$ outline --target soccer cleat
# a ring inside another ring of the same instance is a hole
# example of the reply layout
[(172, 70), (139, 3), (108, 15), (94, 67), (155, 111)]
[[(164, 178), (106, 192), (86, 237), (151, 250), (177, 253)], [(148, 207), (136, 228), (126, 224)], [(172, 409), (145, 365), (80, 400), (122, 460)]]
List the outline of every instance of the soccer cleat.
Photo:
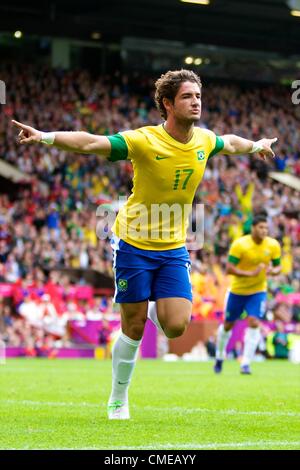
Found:
[(241, 366), (240, 371), (241, 374), (247, 375), (251, 375), (251, 370), (249, 365), (243, 365), (245, 366)]
[(216, 360), (214, 367), (214, 371), (217, 375), (218, 374), (222, 372), (223, 363), (223, 360), (217, 359)]
[(125, 403), (119, 400), (118, 400), (108, 404), (108, 419), (113, 420), (113, 419), (117, 420), (121, 420), (130, 419), (128, 403)]

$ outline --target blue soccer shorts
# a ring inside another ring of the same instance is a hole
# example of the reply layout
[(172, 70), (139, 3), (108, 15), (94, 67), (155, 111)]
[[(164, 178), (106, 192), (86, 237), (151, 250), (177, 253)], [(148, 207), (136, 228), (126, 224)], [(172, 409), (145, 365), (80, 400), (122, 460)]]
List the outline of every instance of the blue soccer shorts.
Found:
[(192, 289), (190, 277), (190, 268), (191, 264), (188, 252), (186, 248), (182, 247), (175, 249), (160, 251), (139, 249), (114, 236), (111, 242), (114, 254), (115, 292), (114, 301), (118, 303), (131, 303), (164, 298), (176, 297), (185, 298), (192, 301)]
[(262, 319), (265, 313), (267, 293), (265, 291), (247, 295), (240, 295), (229, 292), (227, 299), (225, 302), (225, 320), (229, 322), (233, 322), (245, 315), (257, 318)]

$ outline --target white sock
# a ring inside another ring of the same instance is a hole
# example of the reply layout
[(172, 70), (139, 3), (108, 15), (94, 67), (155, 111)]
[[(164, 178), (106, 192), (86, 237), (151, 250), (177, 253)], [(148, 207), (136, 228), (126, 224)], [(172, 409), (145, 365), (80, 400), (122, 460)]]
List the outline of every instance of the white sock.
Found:
[(258, 345), (260, 340), (260, 329), (258, 328), (247, 328), (246, 330), (244, 342), (244, 350), (242, 362), (241, 361), (241, 366), (250, 365), (250, 364), (253, 359)]
[(119, 400), (128, 403), (128, 389), (138, 354), (138, 349), (141, 343), (141, 340), (133, 340), (121, 332), (121, 333), (113, 347), (112, 354), (112, 391), (109, 399), (109, 403)]
[(226, 348), (231, 335), (231, 330), (227, 331), (224, 330), (224, 326), (222, 323), (218, 328), (217, 336), (216, 355), (216, 359), (219, 360), (225, 360)]
[(163, 329), (160, 323), (159, 322), (157, 315), (156, 302), (152, 301), (150, 301), (148, 307), (147, 316), (162, 333), (164, 333)]

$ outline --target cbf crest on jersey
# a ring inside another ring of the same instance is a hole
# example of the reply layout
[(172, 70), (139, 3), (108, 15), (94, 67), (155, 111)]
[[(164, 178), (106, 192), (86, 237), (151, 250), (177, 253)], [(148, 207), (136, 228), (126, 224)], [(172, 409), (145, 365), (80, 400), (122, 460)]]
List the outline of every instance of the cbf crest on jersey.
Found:
[(201, 161), (205, 160), (205, 152), (203, 150), (199, 150), (198, 152), (197, 150), (197, 157), (198, 161)]
[(121, 291), (126, 291), (128, 287), (128, 281), (125, 279), (119, 279), (118, 284), (118, 290)]

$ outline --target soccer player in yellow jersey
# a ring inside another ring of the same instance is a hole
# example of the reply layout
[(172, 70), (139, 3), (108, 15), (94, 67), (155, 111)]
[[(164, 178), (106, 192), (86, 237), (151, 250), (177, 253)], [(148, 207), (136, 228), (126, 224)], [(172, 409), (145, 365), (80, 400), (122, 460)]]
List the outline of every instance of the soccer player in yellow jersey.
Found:
[[(191, 284), (189, 275), (190, 263), (185, 244), (187, 222), (189, 211), (185, 211), (186, 206), (191, 206), (197, 188), (203, 176), (208, 159), (217, 153), (232, 154), (259, 153), (263, 158), (274, 155), (271, 146), (277, 139), (262, 139), (256, 142), (233, 135), (216, 136), (212, 131), (195, 126), (201, 115), (201, 80), (192, 70), (168, 71), (156, 81), (156, 103), (164, 120), (163, 124), (127, 131), (111, 136), (98, 136), (83, 132), (42, 132), (26, 125), (13, 121), (20, 130), (20, 143), (40, 142), (73, 152), (99, 155), (113, 161), (129, 159), (132, 163), (134, 172), (132, 193), (124, 207), (120, 210), (113, 229), (114, 264), (116, 283), (115, 300), (120, 303), (121, 315), (121, 333), (113, 348), (112, 357), (113, 376), (112, 389), (108, 407), (109, 419), (129, 419), (128, 389), (147, 317), (149, 300), (155, 301), (149, 315), (156, 324), (161, 327), (167, 337), (174, 338), (183, 334), (190, 320), (192, 304)], [(162, 205), (169, 210), (161, 217), (156, 205)]]
[(216, 374), (221, 372), (226, 349), (235, 321), (239, 319), (244, 312), (248, 315), (248, 327), (245, 334), (243, 358), (241, 364), (241, 374), (251, 374), (250, 364), (255, 354), (260, 338), (260, 332), (259, 328), (260, 320), (264, 315), (267, 295), (267, 275), (278, 275), (281, 269), (280, 263), (281, 249), (277, 240), (268, 236), (267, 214), (262, 212), (256, 215), (253, 220), (251, 234), (243, 236), (232, 243), (229, 253), (227, 268), (227, 272), (232, 275), (231, 285), (225, 304), (225, 322), (219, 326), (217, 337), (216, 360), (214, 367)]

